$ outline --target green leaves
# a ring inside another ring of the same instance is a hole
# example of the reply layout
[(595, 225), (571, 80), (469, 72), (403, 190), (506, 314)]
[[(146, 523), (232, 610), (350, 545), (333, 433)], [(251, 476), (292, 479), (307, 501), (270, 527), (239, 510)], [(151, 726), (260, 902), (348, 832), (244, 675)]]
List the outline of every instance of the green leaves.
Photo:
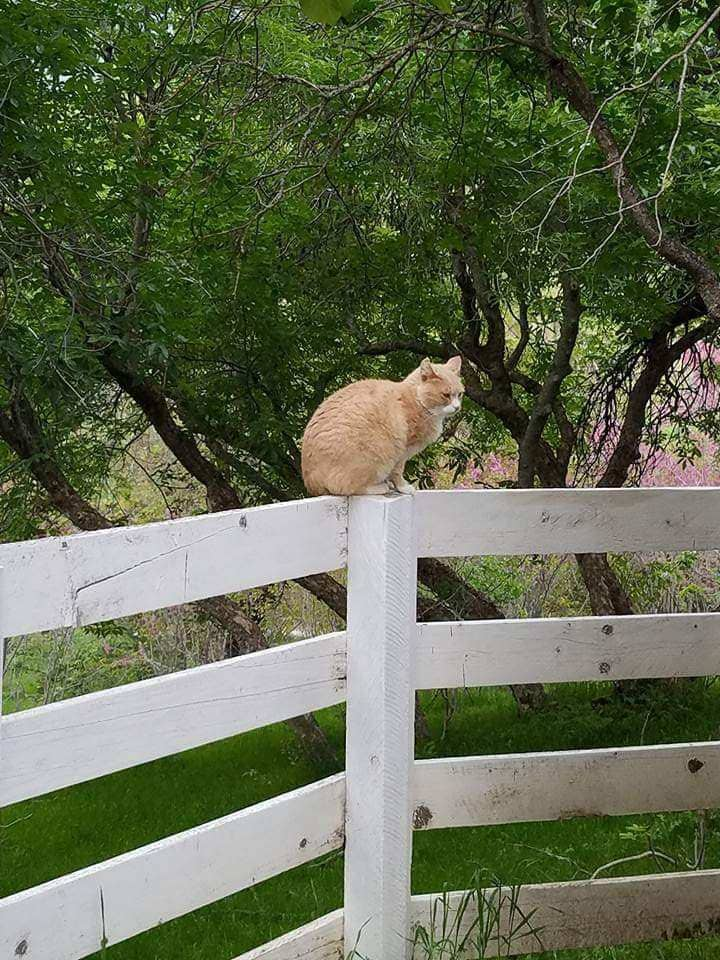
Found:
[(591, 10), (598, 16), (598, 29), (606, 32), (609, 36), (618, 35), (626, 37), (633, 35), (638, 20), (639, 6), (637, 0), (596, 0)]
[[(300, 0), (301, 7), (306, 16), (311, 20), (328, 25), (334, 25), (343, 17), (348, 18), (354, 6), (354, 0)], [(431, 0), (432, 5), (436, 7), (441, 13), (452, 14), (452, 0)]]
[[(523, 51), (486, 52), (479, 70), (477, 35), (452, 32), (452, 0), (430, 0), (439, 34), (376, 76), (375, 68), (418, 36), (418, 9), (411, 3), (382, 5), (372, 0), (300, 0), (302, 7), (264, 6), (255, 30), (242, 17), (228, 34), (223, 6), (197, 10), (196, 0), (72, 0), (46, 5), (20, 0), (9, 7), (8, 40), (0, 59), (11, 80), (3, 107), (0, 165), (23, 204), (8, 209), (0, 236), (0, 260), (13, 263), (18, 288), (4, 350), (54, 429), (68, 472), (101, 491), (107, 478), (106, 463), (138, 427), (136, 408), (116, 405), (97, 353), (110, 345), (174, 392), (189, 427), (221, 440), (235, 478), (257, 493), (253, 470), (284, 489), (296, 490), (297, 441), (314, 406), (331, 390), (361, 376), (403, 377), (418, 360), (406, 351), (380, 356), (364, 355), (361, 344), (409, 340), (460, 342), (473, 301), (461, 298), (454, 261), (471, 246), (486, 267), (508, 323), (508, 352), (518, 344), (521, 303), (528, 305), (529, 342), (516, 370), (526, 378), (546, 377), (561, 313), (557, 277), (567, 267), (578, 273), (587, 310), (563, 398), (571, 422), (577, 422), (591, 382), (611, 367), (619, 348), (647, 337), (686, 290), (683, 278), (659, 267), (656, 253), (619, 218), (613, 180), (562, 97), (551, 97)], [(660, 20), (637, 0), (591, 0), (592, 7), (555, 5), (549, 13), (554, 36), (574, 38), (569, 48), (601, 98), (647, 78), (700, 23), (701, 12), (684, 5), (676, 37), (667, 0)], [(720, 115), (715, 78), (698, 43), (684, 88), (682, 129), (659, 208), (670, 230), (686, 231), (698, 249), (716, 259), (720, 222)], [(623, 145), (633, 136), (630, 165), (646, 196), (656, 193), (677, 122), (676, 88), (683, 61), (676, 57), (647, 96), (621, 95), (608, 102), (609, 119)], [(460, 470), (467, 459), (511, 442), (499, 420), (469, 406), (460, 438), (438, 449), (439, 460)], [(94, 344), (43, 263), (42, 236), (55, 239), (88, 307)], [(562, 203), (552, 200), (572, 169), (578, 174)], [(498, 30), (522, 29), (516, 14), (499, 15)], [(512, 387), (527, 410), (533, 398), (520, 383)], [(169, 473), (158, 481), (172, 499), (175, 482)], [(452, 197), (460, 203), (457, 222), (447, 212)], [(353, 30), (314, 26), (336, 24), (352, 18)], [(552, 423), (545, 438), (558, 443)]]
[(302, 9), (306, 16), (311, 20), (328, 25), (333, 25), (337, 23), (341, 17), (347, 17), (351, 12), (354, 4), (352, 0), (300, 0)]

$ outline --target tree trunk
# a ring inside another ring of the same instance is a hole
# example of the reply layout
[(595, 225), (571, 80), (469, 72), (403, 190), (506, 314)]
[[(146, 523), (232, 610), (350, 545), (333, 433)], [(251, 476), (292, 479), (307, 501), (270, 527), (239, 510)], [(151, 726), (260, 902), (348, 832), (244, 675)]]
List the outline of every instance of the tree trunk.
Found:
[(632, 612), (630, 601), (610, 566), (605, 554), (577, 554), (576, 559), (585, 585), (587, 590), (593, 615), (598, 616), (628, 615)]
[[(228, 636), (229, 642), (226, 648), (226, 657), (230, 658), (268, 649), (269, 645), (260, 628), (242, 609), (239, 604), (224, 595), (195, 602), (192, 607), (201, 611), (201, 615), (213, 620)], [(337, 757), (326, 736), (312, 713), (288, 719), (286, 722), (294, 732), (304, 751), (311, 760), (325, 767), (336, 767)]]
[(325, 573), (296, 578), (295, 582), (325, 604), (339, 617), (344, 621), (347, 614), (347, 596), (345, 587), (333, 577)]
[[(630, 600), (604, 554), (577, 554), (576, 558), (589, 596), (592, 613), (596, 616), (627, 616), (633, 613)], [(631, 700), (636, 698), (643, 692), (663, 681), (651, 680), (620, 680), (613, 683), (616, 694), (623, 699)]]
[[(422, 619), (427, 621), (447, 619), (446, 605), (460, 619), (480, 620), (487, 619), (505, 619), (504, 614), (490, 599), (469, 584), (447, 564), (433, 558), (419, 558), (418, 563), (418, 577), (424, 585), (428, 586), (440, 600), (440, 604), (425, 604), (419, 612), (423, 614)], [(510, 685), (510, 690), (521, 712), (528, 710), (541, 708), (546, 702), (545, 690), (542, 684), (527, 683)]]
[[(0, 435), (22, 459), (27, 461), (28, 468), (37, 482), (46, 492), (53, 507), (66, 516), (80, 530), (110, 529), (114, 524), (88, 503), (68, 480), (47, 447), (38, 420), (21, 391), (16, 388), (9, 413), (0, 411)], [(265, 649), (270, 647), (259, 626), (245, 614), (240, 605), (226, 597), (216, 597), (197, 602), (193, 607), (214, 620), (230, 637), (228, 655), (233, 656)], [(313, 715), (309, 714), (288, 721), (309, 756), (314, 760), (325, 765), (334, 765), (337, 758), (328, 740)]]

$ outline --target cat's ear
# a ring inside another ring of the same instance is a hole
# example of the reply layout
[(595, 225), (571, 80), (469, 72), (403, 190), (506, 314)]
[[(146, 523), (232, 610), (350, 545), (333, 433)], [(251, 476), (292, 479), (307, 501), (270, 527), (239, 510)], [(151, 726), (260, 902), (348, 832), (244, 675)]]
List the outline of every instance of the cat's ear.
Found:
[(456, 374), (460, 372), (462, 363), (462, 359), (460, 355), (458, 355), (451, 358), (447, 361), (446, 366), (450, 371)]
[(425, 357), (422, 361), (419, 368), (422, 380), (424, 381), (438, 377), (429, 358)]

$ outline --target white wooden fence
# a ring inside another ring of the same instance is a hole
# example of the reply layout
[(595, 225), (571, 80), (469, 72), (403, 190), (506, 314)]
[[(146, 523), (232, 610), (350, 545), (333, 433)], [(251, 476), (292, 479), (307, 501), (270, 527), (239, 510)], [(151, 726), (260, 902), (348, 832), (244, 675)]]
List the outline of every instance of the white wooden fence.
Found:
[[(428, 922), (438, 895), (410, 896), (412, 829), (719, 807), (720, 803), (720, 742), (414, 761), (413, 696), (416, 689), (544, 682), (720, 674), (720, 614), (676, 615), (415, 624), (416, 557), (491, 555), (720, 549), (720, 489), (691, 489), (427, 492), (395, 498), (321, 498), (183, 520), (0, 546), (0, 623), (4, 636), (95, 622), (348, 566), (348, 630), (0, 718), (0, 807), (277, 721), (347, 700), (347, 771), (0, 901), (0, 960), (76, 960), (345, 845), (345, 907), (248, 954), (239, 960), (336, 960), (354, 949), (370, 960), (406, 960), (412, 925)], [(516, 953), (691, 935), (720, 929), (720, 870), (522, 887), (519, 903), (542, 933), (515, 941)], [(450, 907), (462, 902), (462, 892), (449, 896)]]

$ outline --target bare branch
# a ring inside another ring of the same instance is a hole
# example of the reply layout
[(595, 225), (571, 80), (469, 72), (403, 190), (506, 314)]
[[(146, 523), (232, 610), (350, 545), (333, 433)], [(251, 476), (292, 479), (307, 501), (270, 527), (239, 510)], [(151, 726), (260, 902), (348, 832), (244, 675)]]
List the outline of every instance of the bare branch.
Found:
[(668, 343), (668, 333), (664, 330), (655, 334), (648, 344), (646, 354), (646, 365), (630, 392), (623, 421), (614, 450), (597, 485), (604, 487), (620, 486), (626, 481), (630, 469), (640, 456), (640, 446), (647, 420), (648, 406), (656, 390), (673, 366), (688, 349), (718, 331), (718, 321), (710, 319), (672, 343)]
[(563, 317), (551, 367), (531, 412), (526, 430), (519, 446), (518, 484), (522, 487), (529, 487), (533, 485), (536, 472), (535, 464), (538, 445), (544, 429), (558, 400), (562, 384), (571, 371), (571, 358), (578, 335), (580, 318), (582, 310), (578, 284), (568, 273), (564, 273), (561, 278), (563, 301)]
[(507, 365), (509, 370), (514, 370), (517, 366), (522, 357), (529, 342), (530, 336), (530, 331), (528, 319), (528, 304), (523, 298), (519, 305), (519, 310), (517, 319), (520, 329), (520, 336), (517, 343), (508, 359)]
[[(533, 38), (549, 49), (540, 55), (547, 73), (554, 86), (583, 119), (605, 158), (624, 208), (630, 215), (644, 239), (666, 262), (684, 271), (692, 280), (713, 318), (720, 320), (720, 282), (714, 269), (706, 259), (680, 240), (659, 229), (654, 216), (632, 179), (625, 161), (625, 151), (621, 151), (608, 121), (585, 80), (572, 63), (551, 47), (547, 27), (544, 0), (525, 0), (526, 19)], [(682, 49), (686, 52), (720, 15), (720, 5)]]

